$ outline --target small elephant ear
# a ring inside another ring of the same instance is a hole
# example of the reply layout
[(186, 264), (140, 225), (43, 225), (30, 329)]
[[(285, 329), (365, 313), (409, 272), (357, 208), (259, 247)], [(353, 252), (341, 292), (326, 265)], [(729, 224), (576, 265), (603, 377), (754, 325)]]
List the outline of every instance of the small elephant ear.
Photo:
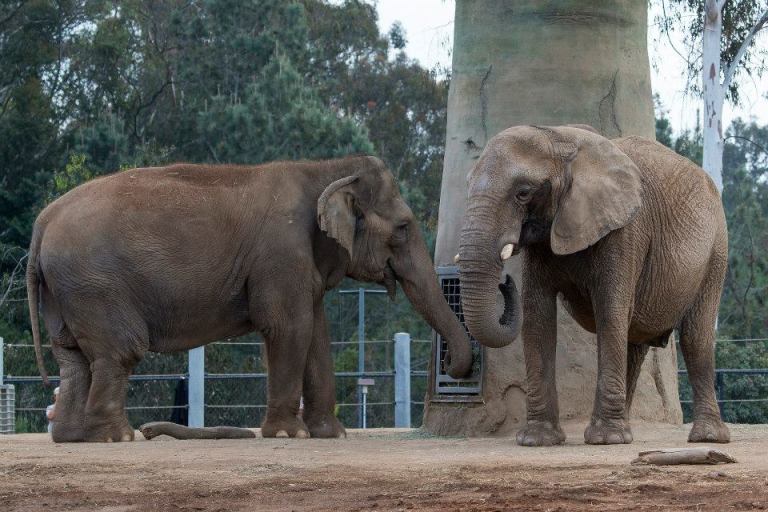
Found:
[(352, 259), (353, 254), (354, 238), (356, 218), (354, 210), (355, 197), (350, 186), (359, 178), (353, 175), (338, 180), (328, 185), (318, 200), (317, 208), (319, 225), (321, 230), (334, 239), (345, 249)]
[(561, 196), (551, 229), (551, 246), (554, 254), (565, 255), (581, 251), (594, 244), (611, 231), (621, 228), (633, 220), (639, 211), (642, 203), (639, 170), (631, 159), (609, 140), (601, 136), (570, 128), (552, 128), (553, 132), (558, 135), (558, 141), (553, 141), (555, 152), (565, 163), (566, 183), (570, 180), (570, 186)]

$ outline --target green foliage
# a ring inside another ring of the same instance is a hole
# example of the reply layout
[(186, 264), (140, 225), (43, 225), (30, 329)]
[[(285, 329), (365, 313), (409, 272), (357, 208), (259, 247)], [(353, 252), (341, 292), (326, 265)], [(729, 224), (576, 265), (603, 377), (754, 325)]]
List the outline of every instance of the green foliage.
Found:
[(51, 194), (48, 201), (51, 201), (77, 186), (93, 178), (93, 172), (86, 167), (85, 163), (87, 158), (85, 154), (72, 153), (68, 162), (63, 171), (54, 172), (53, 181), (49, 189)]
[(258, 82), (246, 88), (242, 99), (236, 101), (221, 95), (213, 97), (209, 110), (199, 113), (199, 131), (200, 143), (208, 148), (210, 156), (216, 161), (248, 163), (287, 159), (314, 158), (331, 158), (353, 153), (372, 152), (373, 148), (362, 130), (349, 119), (340, 119), (321, 104), (312, 90), (306, 87), (300, 75), (285, 57), (274, 57), (265, 67)]
[[(374, 153), (382, 157), (397, 176), (404, 196), (422, 221), (428, 244), (434, 241), (445, 132), (447, 81), (409, 60), (403, 52), (407, 34), (398, 23), (385, 34), (379, 33), (375, 5), (365, 1), (202, 0), (157, 2), (149, 0), (10, 0), (0, 3), (0, 274), (0, 334), (10, 343), (30, 343), (29, 324), (23, 275), (33, 220), (43, 206), (88, 179), (127, 168), (161, 165), (176, 161), (258, 163), (278, 159), (325, 158), (354, 153)], [(426, 339), (430, 332), (402, 295), (392, 304), (370, 300), (368, 338), (389, 339), (400, 329)], [(148, 405), (158, 409), (130, 409), (132, 422), (168, 418), (176, 388), (176, 383), (133, 382), (129, 389), (129, 406)], [(259, 346), (212, 345), (206, 353), (209, 372), (263, 372), (264, 360)], [(208, 386), (206, 400), (209, 404), (264, 403), (264, 380), (213, 383)], [(329, 295), (328, 315), (337, 341), (356, 339), (356, 306), (353, 300), (340, 308)], [(185, 372), (184, 355), (148, 355), (135, 372), (148, 374)], [(264, 410), (256, 408), (233, 410), (210, 408), (208, 422), (257, 425)], [(17, 375), (37, 374), (30, 347), (6, 347), (6, 369)], [(50, 392), (35, 383), (18, 387), (21, 404), (42, 408), (50, 401)], [(392, 351), (379, 343), (365, 353), (370, 368), (389, 368)], [(356, 370), (357, 354), (355, 345), (340, 345), (334, 349), (338, 368)], [(25, 429), (44, 429), (41, 411), (22, 414), (18, 424)], [(338, 382), (340, 401), (356, 401), (354, 378)], [(370, 397), (381, 402), (392, 386), (381, 381)], [(391, 422), (391, 407), (381, 407), (372, 424)], [(350, 425), (356, 424), (355, 409), (343, 405), (338, 411)], [(54, 376), (58, 371), (47, 349), (46, 365)], [(414, 386), (415, 400), (424, 396), (424, 386)], [(243, 339), (260, 341), (256, 334)]]
[[(768, 8), (768, 0), (740, 0), (726, 2), (722, 11), (721, 61), (726, 65), (731, 65), (739, 49), (749, 33)], [(684, 34), (684, 42), (692, 55), (699, 54), (704, 21), (706, 0), (661, 0), (663, 6), (662, 15), (656, 20), (665, 31), (679, 31)], [(749, 77), (763, 75), (766, 52), (757, 48), (753, 44), (747, 52), (742, 62), (737, 66), (733, 81), (730, 85), (726, 95), (735, 103), (739, 103), (739, 91), (738, 76), (745, 75)], [(701, 61), (694, 58), (688, 60), (689, 84), (690, 91), (701, 93), (701, 83), (699, 78), (701, 71)]]
[(357, 0), (348, 0), (340, 4), (309, 0), (303, 0), (309, 21), (311, 78), (329, 106), (365, 123), (376, 154), (382, 158), (395, 175), (406, 198), (427, 232), (427, 239), (432, 241), (436, 232), (438, 205), (444, 150), (447, 107), (448, 80), (410, 60), (400, 49), (406, 38), (403, 27), (395, 23), (387, 37), (378, 32), (376, 10), (371, 4)]

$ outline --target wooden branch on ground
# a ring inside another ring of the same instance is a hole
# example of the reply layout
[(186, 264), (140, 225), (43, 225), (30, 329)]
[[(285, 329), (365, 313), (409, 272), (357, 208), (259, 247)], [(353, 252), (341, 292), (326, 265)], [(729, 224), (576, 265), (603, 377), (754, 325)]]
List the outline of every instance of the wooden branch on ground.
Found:
[(243, 428), (224, 426), (215, 427), (193, 428), (170, 422), (152, 422), (141, 425), (139, 429), (145, 439), (149, 440), (160, 435), (167, 435), (174, 438), (183, 440), (192, 439), (233, 439), (256, 438), (255, 433), (249, 429)]
[(698, 447), (696, 448), (683, 448), (663, 449), (640, 452), (638, 458), (634, 459), (630, 464), (637, 465), (679, 465), (710, 464), (733, 463), (737, 462), (734, 458), (724, 452), (706, 447)]

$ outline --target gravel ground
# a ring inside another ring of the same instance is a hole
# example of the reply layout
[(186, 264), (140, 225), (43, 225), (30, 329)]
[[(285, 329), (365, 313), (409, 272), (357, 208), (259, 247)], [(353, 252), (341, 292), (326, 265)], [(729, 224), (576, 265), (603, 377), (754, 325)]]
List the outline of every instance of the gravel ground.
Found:
[(768, 509), (768, 425), (732, 425), (732, 443), (718, 446), (737, 458), (738, 464), (714, 466), (686, 466), (664, 467), (632, 466), (628, 463), (642, 450), (686, 446), (687, 426), (634, 424), (634, 444), (604, 447), (583, 445), (583, 423), (564, 424), (569, 439), (564, 446), (545, 448), (522, 448), (509, 438), (435, 438), (416, 430), (389, 429), (351, 430), (347, 439), (334, 440), (262, 439), (207, 441), (179, 441), (164, 437), (131, 443), (55, 445), (43, 434), (0, 436), (0, 508), (3, 512), (51, 510), (102, 511), (184, 510), (195, 511), (379, 511), (383, 510), (478, 511), (540, 510), (544, 511), (685, 510), (739, 511)]

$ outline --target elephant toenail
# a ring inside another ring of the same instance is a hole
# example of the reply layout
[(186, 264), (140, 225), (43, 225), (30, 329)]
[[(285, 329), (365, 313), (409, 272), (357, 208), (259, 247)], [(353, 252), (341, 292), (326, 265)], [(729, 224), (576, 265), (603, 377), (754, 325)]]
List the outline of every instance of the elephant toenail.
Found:
[(307, 431), (303, 430), (298, 430), (295, 437), (305, 439), (303, 438), (308, 438), (311, 436), (310, 435)]
[(284, 430), (279, 430), (275, 435), (276, 438), (287, 438), (289, 437), (288, 433)]

